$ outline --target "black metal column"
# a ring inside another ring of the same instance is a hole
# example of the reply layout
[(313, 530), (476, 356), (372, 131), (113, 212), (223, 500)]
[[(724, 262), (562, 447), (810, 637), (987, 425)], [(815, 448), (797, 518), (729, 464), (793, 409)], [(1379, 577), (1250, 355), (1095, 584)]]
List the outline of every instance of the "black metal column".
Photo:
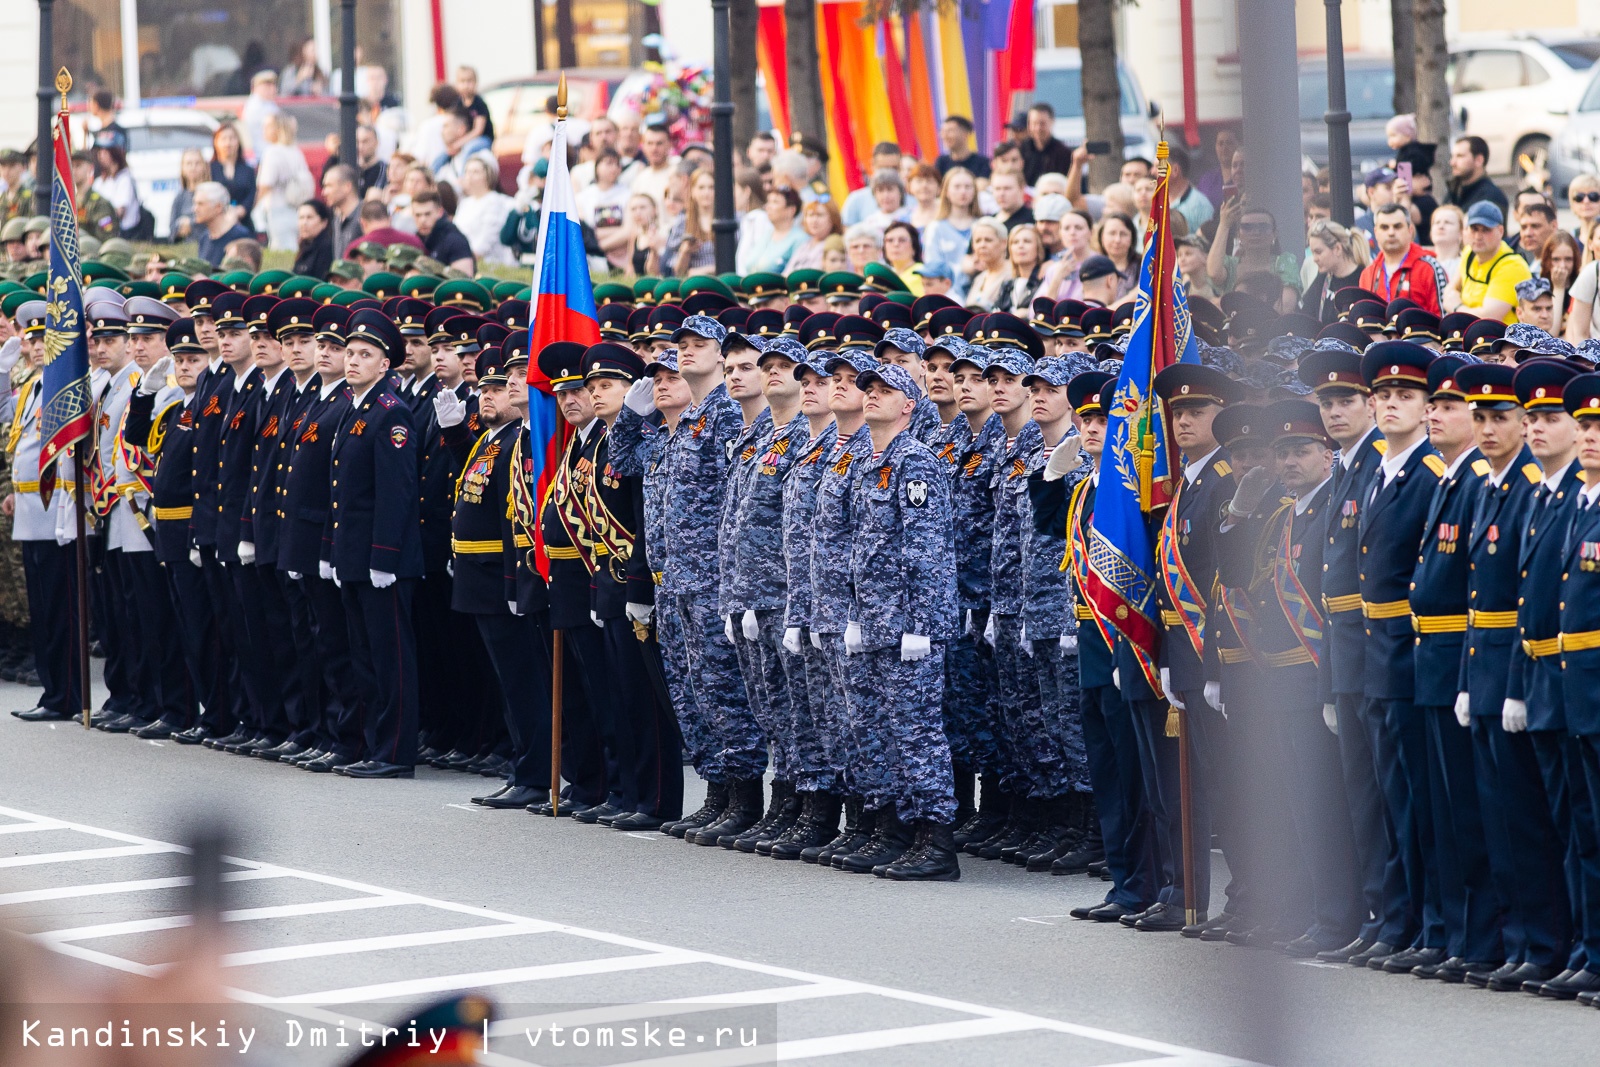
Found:
[(357, 99), (355, 87), (355, 61), (356, 27), (355, 16), (356, 0), (341, 0), (341, 65), (343, 72), (340, 88), (340, 159), (354, 167), (358, 167), (358, 152), (356, 144), (357, 116)]
[(1353, 223), (1353, 200), (1349, 132), (1351, 117), (1347, 105), (1341, 14), (1341, 0), (1324, 0), (1326, 19), (1327, 92), (1328, 109), (1323, 117), (1328, 128), (1330, 187), (1333, 219), (1347, 227)]
[(712, 105), (714, 152), (714, 218), (712, 226), (715, 245), (715, 261), (718, 274), (734, 271), (737, 237), (733, 180), (734, 140), (733, 135), (733, 105), (731, 97), (730, 0), (711, 0), (714, 38), (714, 101)]
[(53, 176), (53, 151), (51, 127), (55, 103), (53, 48), (53, 0), (39, 0), (39, 61), (37, 98), (36, 181), (32, 215), (47, 215)]

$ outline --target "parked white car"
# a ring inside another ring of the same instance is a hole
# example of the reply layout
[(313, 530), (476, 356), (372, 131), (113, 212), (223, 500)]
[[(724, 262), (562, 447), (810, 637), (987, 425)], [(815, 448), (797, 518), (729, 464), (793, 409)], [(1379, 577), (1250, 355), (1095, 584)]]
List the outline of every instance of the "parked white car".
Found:
[(1529, 36), (1461, 37), (1452, 47), (1448, 76), (1456, 125), (1466, 134), (1481, 136), (1490, 148), (1489, 175), (1511, 177), (1520, 185), (1529, 172), (1548, 171), (1550, 151), (1589, 80), (1589, 73), (1600, 53), (1600, 37)]
[[(1082, 98), (1081, 55), (1078, 48), (1043, 49), (1036, 53), (1033, 99), (1049, 103), (1055, 111), (1054, 136), (1065, 144), (1075, 147), (1083, 143), (1086, 137)], [(1153, 161), (1159, 133), (1153, 120), (1157, 110), (1148, 101), (1134, 72), (1119, 60), (1120, 112), (1125, 158), (1142, 157)]]
[[(181, 187), (180, 166), (182, 154), (187, 148), (198, 148), (209, 161), (212, 153), (212, 135), (221, 122), (214, 116), (201, 110), (175, 107), (156, 107), (145, 109), (125, 109), (118, 114), (117, 123), (127, 130), (129, 139), (128, 167), (133, 176), (141, 204), (154, 220), (156, 238), (165, 240), (170, 234), (170, 218), (172, 201)], [(74, 114), (73, 139), (78, 146), (89, 142), (82, 114)]]

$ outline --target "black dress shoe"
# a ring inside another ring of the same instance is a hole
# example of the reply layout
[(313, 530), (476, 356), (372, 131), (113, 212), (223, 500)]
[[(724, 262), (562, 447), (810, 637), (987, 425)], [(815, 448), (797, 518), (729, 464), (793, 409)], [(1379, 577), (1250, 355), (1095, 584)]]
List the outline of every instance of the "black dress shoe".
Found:
[(1345, 960), (1349, 965), (1357, 967), (1366, 967), (1371, 959), (1384, 958), (1394, 955), (1397, 950), (1395, 946), (1383, 941), (1372, 941), (1362, 950), (1353, 954)]
[[(1555, 965), (1539, 965), (1531, 963), (1524, 963), (1513, 967), (1509, 964), (1499, 969), (1484, 982), (1484, 987), (1492, 991), (1522, 991), (1527, 984), (1535, 984), (1550, 980), (1561, 972)], [(1469, 982), (1473, 978), (1469, 974)]]
[(1589, 991), (1580, 993), (1576, 996), (1576, 1002), (1581, 1005), (1589, 1007), (1600, 1007), (1600, 991)]
[(1541, 996), (1562, 1000), (1574, 1000), (1579, 994), (1600, 991), (1600, 973), (1586, 969), (1578, 971), (1565, 980), (1556, 979), (1545, 983), (1539, 991)]
[(591, 825), (599, 822), (602, 817), (613, 817), (624, 813), (607, 802), (602, 802), (601, 804), (584, 808), (575, 809), (571, 816), (574, 820)]
[(1470, 973), (1491, 973), (1497, 965), (1492, 961), (1471, 961), (1457, 957), (1447, 961), (1439, 967), (1433, 977), (1449, 984), (1463, 984)]
[(1375, 957), (1367, 962), (1366, 968), (1376, 970), (1387, 970), (1391, 962), (1402, 969), (1391, 973), (1405, 973), (1418, 962), (1415, 957), (1423, 950), (1417, 947), (1399, 948), (1388, 956), (1380, 957)]
[(298, 763), (301, 769), (314, 773), (328, 773), (333, 771), (336, 766), (342, 766), (348, 763), (348, 760), (333, 753), (327, 753), (317, 759)]
[(620, 815), (609, 823), (613, 829), (626, 832), (651, 831), (659, 830), (666, 821), (656, 816), (642, 812), (633, 812)]
[(210, 736), (203, 726), (198, 725), (184, 730), (173, 733), (169, 739), (178, 744), (188, 745), (201, 744)]
[(477, 801), (485, 807), (502, 810), (525, 808), (530, 804), (539, 802), (548, 798), (548, 789), (528, 786), (512, 786), (505, 790)]
[(224, 750), (226, 746), (239, 744), (248, 739), (250, 735), (244, 729), (238, 729), (224, 736), (207, 738), (202, 743), (207, 747), (219, 750)]
[(13, 715), (23, 721), (33, 722), (48, 721), (64, 721), (73, 717), (64, 712), (54, 711), (41, 707), (36, 707), (26, 711), (13, 711)]
[(414, 778), (414, 768), (409, 765), (396, 764), (373, 760), (368, 760), (346, 766), (342, 773), (346, 778), (363, 779)]
[(1131, 929), (1136, 921), (1144, 916), (1149, 911), (1161, 905), (1153, 904), (1150, 907), (1135, 911), (1128, 909), (1124, 909), (1123, 913), (1115, 917), (1120, 924)]
[(1440, 972), (1448, 967), (1452, 967), (1467, 962), (1460, 957), (1449, 957), (1440, 961), (1428, 963), (1420, 963), (1414, 966), (1409, 973), (1416, 977), (1426, 979), (1432, 979), (1439, 978)]
[(1143, 915), (1147, 909), (1136, 910), (1114, 902), (1109, 902), (1090, 909), (1086, 917), (1093, 921), (1102, 923), (1121, 922)]
[(1445, 962), (1448, 958), (1447, 950), (1440, 948), (1424, 948), (1415, 950), (1410, 960), (1401, 960), (1397, 958), (1386, 963), (1383, 969), (1388, 973), (1398, 974), (1411, 973), (1417, 966), (1437, 966)]
[(1102, 905), (1088, 904), (1090, 905), (1082, 905), (1069, 910), (1069, 916), (1075, 919), (1087, 921), (1091, 919), (1091, 913)]
[(1579, 972), (1575, 969), (1567, 968), (1550, 978), (1526, 980), (1521, 985), (1522, 991), (1534, 994), (1540, 994), (1545, 986), (1551, 983), (1563, 982), (1571, 978)]
[(1179, 932), (1186, 925), (1184, 909), (1178, 905), (1157, 903), (1132, 924), (1133, 928), (1142, 932)]
[(149, 725), (150, 721), (138, 717), (130, 713), (118, 716), (97, 727), (105, 732), (114, 734), (127, 733), (134, 729)]
[(1304, 934), (1284, 945), (1281, 950), (1283, 954), (1292, 958), (1307, 959), (1316, 957), (1321, 950), (1319, 942), (1308, 934)]
[(172, 726), (164, 721), (159, 719), (140, 728), (130, 731), (137, 738), (148, 740), (160, 740), (168, 738), (175, 732)]
[(1203, 922), (1199, 922), (1184, 927), (1180, 932), (1183, 937), (1193, 939), (1201, 939), (1208, 930), (1219, 928), (1226, 930), (1235, 919), (1233, 915), (1225, 911)]
[(1316, 959), (1325, 962), (1346, 963), (1354, 956), (1365, 951), (1372, 946), (1373, 942), (1368, 939), (1357, 937), (1354, 941), (1338, 948), (1317, 952)]
[(1465, 983), (1480, 988), (1488, 988), (1489, 982), (1506, 978), (1520, 968), (1523, 964), (1509, 961), (1495, 967), (1483, 970), (1469, 970), (1465, 977)]
[(329, 754), (324, 750), (313, 748), (307, 748), (297, 755), (280, 761), (295, 767), (303, 769), (306, 764), (322, 758)]
[(303, 746), (291, 740), (286, 740), (276, 745), (268, 748), (256, 750), (253, 754), (267, 761), (284, 761), (294, 758), (307, 750)]
[(490, 799), (502, 796), (511, 791), (515, 787), (508, 782), (503, 784), (501, 788), (491, 793), (470, 798), (471, 803), (479, 805), (483, 805)]

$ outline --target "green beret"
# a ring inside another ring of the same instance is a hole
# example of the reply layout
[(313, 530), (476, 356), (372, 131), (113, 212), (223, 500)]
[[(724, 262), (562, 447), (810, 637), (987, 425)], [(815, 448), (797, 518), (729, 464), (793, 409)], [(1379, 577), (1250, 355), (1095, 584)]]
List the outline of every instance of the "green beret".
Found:
[(282, 270), (265, 270), (255, 276), (251, 282), (249, 288), (250, 295), (281, 295), (279, 291), (283, 282), (294, 276), (290, 272)]
[(399, 275), (386, 271), (377, 271), (365, 278), (362, 284), (362, 289), (365, 293), (376, 297), (381, 300), (399, 294), (402, 279)]
[(364, 273), (361, 267), (349, 259), (335, 259), (327, 271), (328, 278), (338, 277), (350, 280), (361, 280)]
[(481, 284), (469, 278), (457, 278), (442, 282), (433, 290), (433, 301), (436, 306), (445, 306), (470, 308), (480, 313), (489, 310), (493, 303), (492, 294)]
[(284, 298), (295, 297), (307, 297), (320, 283), (316, 279), (302, 275), (292, 275), (284, 280), (278, 287), (277, 295)]

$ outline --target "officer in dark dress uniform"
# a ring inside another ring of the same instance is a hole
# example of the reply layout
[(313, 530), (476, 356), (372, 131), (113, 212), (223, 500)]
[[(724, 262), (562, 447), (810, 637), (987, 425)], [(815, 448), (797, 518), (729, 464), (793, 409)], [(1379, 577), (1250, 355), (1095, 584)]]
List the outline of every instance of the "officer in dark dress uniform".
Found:
[(404, 359), (404, 344), (395, 325), (378, 310), (360, 309), (351, 315), (347, 332), (345, 377), (353, 398), (332, 443), (331, 511), (325, 527), (323, 558), (340, 587), (347, 618), (353, 667), (365, 705), (365, 759), (343, 767), (341, 773), (352, 778), (412, 777), (417, 749), (418, 718), (415, 639), (411, 624), (411, 598), (422, 569), (418, 516), (416, 445), (410, 411), (390, 385), (389, 372)]

